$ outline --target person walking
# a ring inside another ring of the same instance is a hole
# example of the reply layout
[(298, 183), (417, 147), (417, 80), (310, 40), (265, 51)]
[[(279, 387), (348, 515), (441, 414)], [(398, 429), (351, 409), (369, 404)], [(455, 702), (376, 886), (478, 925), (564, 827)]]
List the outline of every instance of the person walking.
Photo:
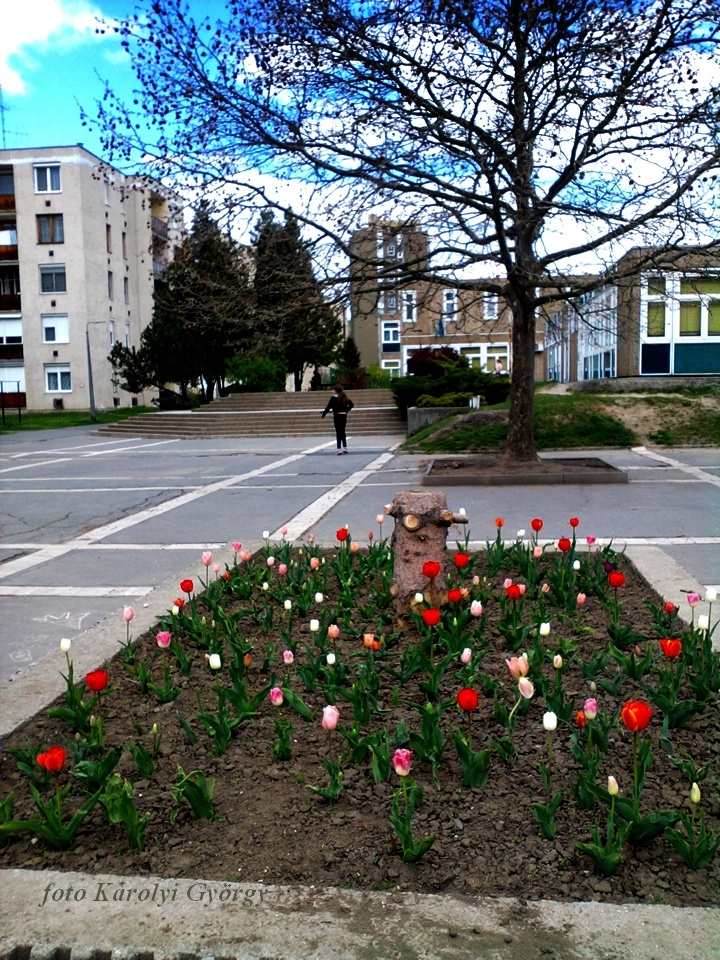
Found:
[(354, 407), (353, 401), (347, 395), (340, 384), (336, 384), (333, 388), (333, 394), (330, 398), (325, 409), (322, 414), (322, 419), (332, 410), (337, 444), (337, 451), (335, 455), (348, 454), (346, 434), (348, 414)]

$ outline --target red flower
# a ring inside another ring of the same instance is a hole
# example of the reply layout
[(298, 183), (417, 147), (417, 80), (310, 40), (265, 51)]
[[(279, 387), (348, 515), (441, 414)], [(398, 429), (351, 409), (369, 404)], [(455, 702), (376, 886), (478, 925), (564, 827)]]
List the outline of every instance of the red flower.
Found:
[(665, 638), (660, 641), (660, 646), (663, 654), (668, 658), (673, 659), (679, 656), (682, 651), (682, 643), (680, 639), (670, 638)]
[(194, 584), (192, 579), (188, 578), (180, 582), (180, 589), (188, 595), (192, 593), (194, 588)]
[(180, 609), (183, 607), (185, 602), (183, 598), (176, 598), (174, 602), (174, 605), (178, 607)]
[(653, 713), (652, 707), (643, 701), (628, 701), (623, 707), (621, 713), (621, 718), (627, 729), (633, 732), (641, 731), (647, 728)]
[(427, 561), (423, 564), (422, 571), (423, 575), (429, 579), (434, 579), (440, 573), (441, 567), (437, 561)]
[(569, 523), (572, 528), (576, 528), (578, 527), (580, 522), (579, 518), (575, 517), (573, 517), (569, 519)]
[(454, 563), (458, 569), (463, 569), (468, 565), (470, 561), (470, 557), (467, 553), (461, 552), (457, 552), (454, 557)]
[(374, 534), (372, 530), (371, 529), (368, 533), (368, 539), (371, 540), (374, 538)]
[(625, 576), (621, 571), (613, 570), (608, 574), (608, 579), (610, 586), (616, 589), (623, 587), (626, 581)]
[(56, 773), (60, 771), (64, 765), (66, 757), (66, 752), (65, 748), (54, 746), (47, 751), (36, 756), (37, 763), (47, 771)]
[(231, 575), (229, 571), (225, 571), (223, 574), (223, 579), (227, 581), (231, 580)]
[(566, 552), (570, 550), (572, 545), (570, 540), (565, 537), (559, 539), (558, 544), (558, 548), (562, 553)]
[(502, 517), (499, 517), (495, 518), (495, 524), (498, 529), (503, 527), (504, 525), (504, 520)]
[(663, 605), (663, 609), (666, 614), (672, 615), (676, 612), (677, 608), (675, 604), (671, 601), (665, 601)]
[(336, 539), (341, 542), (345, 542), (348, 537), (348, 530), (345, 528), (341, 528), (336, 531)]
[(440, 622), (441, 616), (440, 610), (436, 608), (423, 609), (422, 618), (425, 624), (430, 627), (436, 626)]
[(516, 584), (510, 584), (506, 589), (507, 597), (512, 600), (517, 600), (521, 597), (521, 592), (520, 585)]
[(108, 674), (105, 670), (99, 669), (88, 673), (87, 672), (85, 680), (86, 685), (91, 692), (98, 693), (106, 689), (108, 682)]
[(452, 603), (458, 603), (462, 598), (462, 591), (459, 589), (452, 589), (447, 592), (447, 596), (448, 600)]
[(540, 532), (544, 526), (542, 519), (538, 518), (531, 519), (531, 528), (536, 532)]
[(575, 712), (575, 717), (576, 727), (583, 729), (586, 725), (587, 719), (583, 710), (579, 710)]
[(457, 692), (457, 702), (459, 707), (466, 712), (471, 712), (478, 709), (479, 697), (477, 691), (471, 688), (464, 688)]

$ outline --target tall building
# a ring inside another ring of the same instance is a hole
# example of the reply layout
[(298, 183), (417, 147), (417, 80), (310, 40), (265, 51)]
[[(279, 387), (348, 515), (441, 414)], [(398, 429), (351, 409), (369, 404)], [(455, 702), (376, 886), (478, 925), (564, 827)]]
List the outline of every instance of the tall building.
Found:
[(449, 346), (466, 357), (470, 364), (492, 373), (500, 367), (504, 373), (509, 371), (511, 341), (509, 313), (497, 295), (470, 288), (429, 282), (422, 278), (429, 256), (428, 236), (416, 224), (380, 220), (371, 216), (368, 226), (355, 231), (350, 240), (351, 269), (349, 333), (353, 336), (359, 349), (363, 366), (378, 365), (391, 375), (405, 375), (408, 359), (414, 351), (426, 347)]
[(75, 146), (0, 150), (0, 379), (3, 392), (24, 394), (27, 410), (89, 409), (91, 375), (97, 409), (135, 405), (146, 402), (144, 395), (133, 397), (120, 390), (107, 357), (116, 339), (129, 346), (139, 346), (141, 333), (152, 318), (154, 282), (162, 276), (182, 235), (181, 199), (155, 180), (121, 174), (80, 145)]

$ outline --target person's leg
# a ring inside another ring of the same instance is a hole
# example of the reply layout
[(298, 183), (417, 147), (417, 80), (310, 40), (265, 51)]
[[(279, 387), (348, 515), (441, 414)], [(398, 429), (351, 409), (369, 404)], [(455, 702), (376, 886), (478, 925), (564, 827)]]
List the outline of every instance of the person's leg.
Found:
[(334, 423), (336, 435), (336, 447), (337, 445), (336, 455), (340, 455), (342, 453), (341, 446), (342, 438), (344, 434), (344, 428), (340, 421), (340, 418), (335, 418)]
[(347, 452), (346, 428), (347, 422), (347, 417), (343, 417), (339, 418), (339, 422), (340, 421), (338, 429), (338, 446), (342, 445), (344, 452)]

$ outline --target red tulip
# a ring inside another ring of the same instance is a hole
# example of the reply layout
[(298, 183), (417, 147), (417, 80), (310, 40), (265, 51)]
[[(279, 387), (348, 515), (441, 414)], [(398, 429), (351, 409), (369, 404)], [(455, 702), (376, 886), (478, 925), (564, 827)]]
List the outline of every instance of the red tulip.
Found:
[(540, 532), (544, 526), (542, 519), (538, 518), (531, 519), (531, 528), (536, 532)]
[(178, 607), (180, 610), (184, 606), (185, 600), (182, 598), (176, 598), (174, 602), (174, 605)]
[(459, 589), (452, 589), (447, 592), (447, 597), (449, 602), (454, 603), (458, 603), (462, 598), (462, 591)]
[(454, 557), (454, 563), (458, 569), (463, 569), (468, 565), (470, 561), (470, 557), (467, 553), (461, 552), (457, 552)]
[(108, 674), (105, 670), (99, 669), (88, 673), (87, 672), (85, 680), (87, 688), (94, 693), (98, 693), (106, 689), (108, 682)]
[(641, 731), (647, 728), (653, 713), (652, 707), (643, 701), (628, 701), (623, 707), (621, 711), (621, 718), (627, 729), (633, 732)]
[(434, 579), (440, 573), (441, 565), (436, 561), (427, 561), (423, 564), (422, 571), (423, 575), (429, 579)]
[(568, 538), (564, 537), (558, 541), (558, 548), (562, 553), (566, 552), (570, 550), (572, 545), (570, 540)]
[(668, 658), (673, 659), (679, 656), (682, 651), (682, 643), (680, 639), (670, 638), (665, 638), (660, 641), (660, 646), (663, 654)]
[(676, 612), (677, 608), (675, 604), (671, 601), (665, 601), (663, 605), (663, 609), (666, 614), (672, 615)]
[(457, 692), (457, 702), (459, 707), (466, 712), (471, 712), (477, 710), (479, 701), (479, 697), (477, 691), (471, 688), (464, 688)]
[(583, 729), (586, 725), (587, 719), (583, 710), (579, 710), (575, 712), (575, 721), (577, 727)]
[(504, 520), (502, 517), (499, 517), (495, 518), (495, 524), (498, 529), (502, 528), (504, 525)]
[(576, 528), (578, 527), (580, 522), (579, 518), (575, 517), (573, 517), (569, 519), (569, 523), (572, 528)]
[(616, 589), (623, 587), (626, 581), (625, 576), (621, 571), (613, 570), (608, 574), (608, 579), (610, 586)]
[(506, 589), (507, 597), (512, 600), (517, 600), (521, 597), (521, 592), (520, 585), (516, 584), (510, 584)]
[(56, 773), (60, 771), (64, 765), (66, 757), (66, 752), (65, 748), (54, 746), (47, 751), (36, 756), (37, 763), (47, 771)]
[(345, 542), (348, 537), (348, 530), (345, 528), (341, 528), (336, 531), (336, 539), (341, 542)]
[(180, 582), (180, 589), (188, 595), (192, 593), (194, 588), (194, 584), (192, 579), (188, 578)]
[(441, 616), (440, 610), (436, 608), (423, 609), (422, 617), (425, 624), (430, 627), (436, 626), (440, 622)]

